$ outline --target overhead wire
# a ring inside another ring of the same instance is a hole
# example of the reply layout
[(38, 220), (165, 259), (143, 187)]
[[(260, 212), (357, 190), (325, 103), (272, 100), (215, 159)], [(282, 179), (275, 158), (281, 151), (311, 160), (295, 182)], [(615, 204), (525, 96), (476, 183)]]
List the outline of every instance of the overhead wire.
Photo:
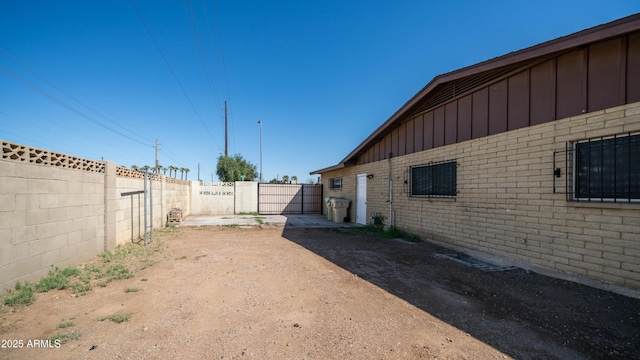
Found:
[[(28, 119), (22, 118), (18, 118), (13, 115), (3, 111), (0, 111), (0, 123), (2, 126), (2, 134), (12, 134), (18, 138), (26, 137), (24, 135), (29, 135), (29, 142), (32, 143), (34, 139), (38, 139), (47, 140), (44, 142), (37, 142), (37, 145), (45, 147), (53, 147), (58, 148), (57, 144), (63, 144), (58, 142), (60, 140), (65, 140), (69, 142), (78, 142), (78, 139), (71, 138), (62, 132), (56, 131), (56, 129), (47, 129), (46, 134), (31, 130), (35, 127), (29, 123)], [(7, 122), (2, 121), (3, 118), (11, 120)], [(18, 109), (25, 111), (23, 110), (18, 107)], [(39, 117), (39, 115), (33, 115)], [(1, 101), (0, 106), (2, 106)]]
[[(53, 88), (59, 92), (110, 123), (121, 128), (126, 132), (134, 135), (140, 138), (144, 138), (144, 136), (140, 135), (109, 118), (88, 104), (69, 92), (64, 90), (60, 87), (44, 76), (40, 74), (5, 50), (0, 47), (0, 53), (14, 62), (27, 71)], [(124, 135), (120, 132), (110, 128), (110, 127), (103, 124), (102, 126), (109, 129), (119, 135), (124, 136), (128, 139), (144, 145), (149, 145), (150, 143), (138, 139), (134, 139), (132, 136)], [(94, 122), (99, 122), (98, 120), (94, 119)]]
[(173, 160), (177, 165), (181, 165), (185, 167), (189, 166), (193, 166), (187, 163), (182, 161), (166, 148), (163, 144), (159, 143), (159, 148), (158, 146), (159, 151), (166, 155)]
[(195, 13), (191, 0), (188, 0), (188, 7), (185, 0), (183, 0), (183, 4), (188, 22), (190, 26), (192, 34), (205, 74), (209, 88), (214, 100), (217, 109), (220, 110), (219, 101), (215, 87), (209, 64), (202, 41), (196, 14)]
[(67, 109), (81, 117), (95, 124), (120, 136), (145, 146), (152, 146), (151, 144), (145, 143), (107, 125), (91, 116), (86, 114), (70, 104), (43, 89), (11, 70), (0, 64), (0, 71), (8, 75), (28, 88), (45, 97), (57, 104)]
[[(57, 124), (52, 128), (46, 129), (46, 133), (42, 133), (42, 128), (43, 124), (50, 124), (50, 119), (46, 118), (42, 115), (33, 113), (30, 110), (21, 108), (15, 104), (10, 104), (19, 110), (27, 113), (28, 117), (22, 116), (19, 118), (6, 112), (0, 111), (0, 123), (2, 131), (1, 137), (8, 135), (12, 135), (12, 139), (4, 138), (5, 140), (14, 141), (21, 144), (35, 146), (52, 151), (62, 152), (65, 153), (69, 151), (69, 144), (79, 148), (73, 154), (82, 157), (93, 158), (89, 153), (103, 152), (100, 156), (94, 157), (94, 159), (106, 155), (116, 158), (129, 157), (131, 152), (123, 152), (120, 147), (107, 146), (98, 142), (89, 140), (86, 135), (70, 137), (68, 131), (59, 131)], [(4, 105), (0, 101), (0, 106)], [(37, 127), (39, 131), (34, 131)], [(2, 121), (6, 119), (10, 121)]]
[[(227, 92), (227, 97), (230, 107), (232, 102), (229, 87), (229, 83), (227, 75), (226, 66), (223, 49), (221, 33), (219, 23), (218, 13), (216, 4), (216, 0), (212, 0), (212, 4), (214, 15), (216, 30), (221, 58), (221, 61), (224, 78), (225, 85)], [(203, 8), (205, 12), (205, 16), (209, 37), (211, 43), (211, 47), (214, 48), (213, 43), (213, 38), (207, 11), (206, 10), (206, 3), (202, 0)], [(232, 139), (235, 145), (235, 130), (234, 126), (235, 121), (231, 122), (232, 135)], [(231, 110), (231, 116), (233, 113)]]
[[(214, 15), (219, 46), (221, 55), (221, 59), (226, 88), (227, 92), (227, 98), (231, 101), (229, 86), (224, 55), (222, 44), (221, 31), (220, 31), (218, 15), (216, 4), (215, 0), (212, 0), (214, 11)], [(209, 27), (208, 17), (207, 19), (207, 24)], [(202, 0), (203, 4), (204, 6), (204, 0)]]
[[(220, 29), (220, 22), (218, 19), (218, 10), (215, 0), (211, 0), (213, 7), (213, 13), (215, 20), (216, 28), (216, 32), (218, 35), (218, 46), (220, 49), (220, 58), (222, 62), (222, 72), (224, 76), (224, 81), (227, 91), (227, 99), (229, 99), (229, 106), (231, 106), (231, 90), (229, 90), (229, 79), (227, 76), (227, 66), (224, 60), (224, 53), (222, 45), (222, 37)], [(231, 138), (235, 148), (235, 121), (231, 121)], [(209, 26), (209, 19), (207, 16), (207, 28), (209, 29), (209, 33), (211, 33), (211, 30)], [(204, 0), (201, 1), (204, 7)], [(233, 110), (231, 113), (233, 119)], [(206, 12), (206, 6), (205, 8), (205, 14)], [(213, 47), (213, 44), (210, 46)], [(209, 37), (212, 38), (213, 36)]]
[(161, 57), (169, 69), (171, 73), (178, 85), (180, 89), (190, 105), (197, 117), (208, 134), (211, 138), (213, 142), (217, 144), (217, 142), (209, 130), (196, 108), (183, 86), (158, 43), (150, 28), (145, 21), (141, 13), (133, 0), (129, 0), (134, 9), (138, 17), (142, 23), (153, 42)]
[[(227, 110), (227, 118), (231, 117), (232, 121), (230, 121), (231, 134), (231, 138), (234, 148), (235, 146), (235, 130), (233, 118), (233, 111), (229, 110), (231, 107), (231, 93), (229, 90), (229, 81), (227, 77), (227, 68), (224, 59), (224, 53), (222, 49), (222, 37), (220, 34), (220, 27), (218, 24), (218, 15), (215, 0), (212, 3), (215, 21), (216, 30), (218, 37), (218, 46), (220, 50), (220, 57), (224, 79), (225, 87), (227, 91), (227, 101), (228, 105)], [(209, 20), (209, 14), (207, 10), (207, 6), (205, 0), (201, 0), (205, 21), (207, 25), (207, 30), (210, 45), (212, 50), (215, 48), (213, 38), (214, 40), (213, 32), (211, 29), (211, 23)], [(221, 115), (221, 119), (225, 118)]]

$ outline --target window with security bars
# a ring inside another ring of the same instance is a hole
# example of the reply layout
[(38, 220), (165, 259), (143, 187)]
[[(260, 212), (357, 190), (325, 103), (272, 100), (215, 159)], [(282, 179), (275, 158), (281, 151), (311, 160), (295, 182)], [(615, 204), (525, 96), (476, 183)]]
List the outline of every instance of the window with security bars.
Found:
[(640, 133), (636, 133), (576, 142), (574, 146), (574, 195), (576, 201), (593, 201), (636, 202), (640, 201)]
[(330, 178), (330, 189), (333, 190), (341, 190), (342, 188), (342, 178)]
[(410, 191), (411, 197), (455, 197), (457, 193), (457, 161), (449, 161), (440, 163), (410, 167), (411, 181)]

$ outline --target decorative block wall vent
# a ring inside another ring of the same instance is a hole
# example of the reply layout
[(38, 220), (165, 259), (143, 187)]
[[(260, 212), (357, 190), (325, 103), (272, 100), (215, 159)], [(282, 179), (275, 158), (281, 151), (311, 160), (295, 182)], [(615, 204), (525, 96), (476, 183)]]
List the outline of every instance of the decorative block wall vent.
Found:
[(2, 159), (7, 160), (25, 162), (39, 165), (59, 167), (91, 172), (105, 173), (105, 166), (103, 162), (90, 160), (64, 154), (35, 148), (4, 141), (2, 143)]

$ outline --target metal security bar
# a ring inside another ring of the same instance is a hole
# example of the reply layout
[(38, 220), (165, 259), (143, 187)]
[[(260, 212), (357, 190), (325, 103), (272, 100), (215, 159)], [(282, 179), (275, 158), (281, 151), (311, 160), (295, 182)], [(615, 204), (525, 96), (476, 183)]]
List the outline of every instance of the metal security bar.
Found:
[[(640, 202), (640, 133), (626, 133), (626, 134), (595, 138), (566, 144), (565, 150), (554, 151), (554, 193), (559, 193), (556, 180), (564, 180), (565, 186), (565, 192), (568, 201), (603, 202)], [(564, 154), (564, 175), (560, 168), (556, 166), (556, 159), (559, 154)]]
[(430, 164), (410, 167), (410, 174), (411, 178), (410, 189), (410, 197), (423, 197), (428, 198), (447, 197), (449, 198), (457, 196), (457, 161), (446, 161), (444, 162), (434, 163)]
[(570, 202), (573, 198), (573, 181), (572, 183), (573, 175), (573, 148), (571, 143), (567, 142), (565, 145), (565, 149), (553, 151), (553, 193), (564, 194), (566, 195), (566, 200)]

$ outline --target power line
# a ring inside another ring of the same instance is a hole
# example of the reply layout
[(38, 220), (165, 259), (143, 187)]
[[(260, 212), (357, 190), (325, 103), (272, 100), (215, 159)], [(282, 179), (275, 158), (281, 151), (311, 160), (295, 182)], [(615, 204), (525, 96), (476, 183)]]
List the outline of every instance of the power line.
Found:
[[(218, 18), (218, 14), (215, 0), (212, 0), (213, 4), (215, 21), (218, 38), (218, 40), (220, 51), (222, 63), (223, 71), (225, 82), (227, 93), (227, 97), (230, 102), (231, 98), (229, 89), (229, 85), (224, 57), (224, 53), (223, 51), (221, 35)], [(207, 25), (209, 24), (207, 18)]]
[(184, 166), (188, 166), (190, 165), (186, 163), (179, 159), (171, 152), (160, 143), (159, 146), (159, 151), (166, 155), (173, 160), (176, 164)]
[[(217, 108), (219, 106), (219, 102), (216, 90), (215, 89), (213, 78), (204, 47), (202, 41), (197, 19), (197, 17), (193, 8), (191, 0), (189, 0), (189, 6), (187, 6), (185, 0), (183, 0), (183, 4), (185, 11), (191, 30), (198, 53), (204, 70), (208, 85)], [(206, 15), (206, 8), (205, 10), (205, 17)]]
[(84, 113), (64, 101), (53, 95), (12, 71), (1, 65), (0, 66), (0, 70), (20, 83), (61, 106), (71, 111), (95, 124), (108, 130), (120, 136), (145, 146), (150, 145), (121, 132), (107, 125)]
[[(212, 0), (212, 7), (213, 5), (215, 23), (219, 46), (224, 79), (227, 92), (227, 98), (230, 105), (231, 105), (231, 97), (230, 93), (225, 61), (220, 28), (217, 8), (215, 0)], [(208, 17), (206, 13), (206, 8), (204, 0), (202, 0), (203, 6), (205, 9), (205, 16), (209, 33), (211, 33)], [(232, 122), (232, 139), (235, 144), (235, 132), (233, 126), (234, 122)], [(210, 42), (214, 42), (211, 40), (212, 36), (210, 36)], [(213, 43), (212, 46), (213, 49)]]
[(145, 21), (135, 3), (134, 0), (130, 0), (130, 4), (131, 3), (139, 18), (153, 42), (161, 56), (177, 83), (183, 94), (189, 103), (196, 115), (211, 138), (216, 145), (217, 143), (215, 139), (209, 130), (204, 121), (198, 112), (194, 105), (170, 64), (161, 48), (153, 35), (151, 30)]
[[(10, 104), (10, 105), (25, 113), (30, 116), (22, 116), (19, 118), (6, 112), (0, 111), (0, 128), (2, 128), (2, 136), (9, 136), (9, 138), (5, 137), (5, 140), (14, 141), (18, 143), (39, 147), (46, 150), (55, 151), (77, 156), (96, 159), (102, 156), (115, 161), (119, 158), (131, 157), (132, 152), (123, 150), (120, 146), (109, 146), (107, 142), (102, 142), (89, 139), (85, 131), (81, 136), (69, 137), (69, 129), (60, 127), (56, 125), (47, 129), (45, 134), (40, 131), (31, 131), (35, 129), (43, 130), (44, 125), (53, 124), (41, 114), (36, 114), (29, 109), (25, 109), (16, 104)], [(8, 108), (9, 104), (4, 107), (0, 99), (0, 107), (4, 108)], [(136, 152), (132, 154), (139, 156), (140, 152)]]
[[(64, 90), (48, 79), (34, 70), (2, 48), (0, 48), (0, 52), (8, 58), (10, 59), (27, 71), (53, 88), (69, 98), (110, 123), (121, 128), (125, 131), (132, 134), (135, 133), (118, 123), (112, 120), (72, 94)], [(138, 140), (126, 135), (123, 135), (127, 138), (144, 145), (148, 145), (148, 143)], [(138, 134), (133, 134), (140, 138), (145, 138)], [(119, 131), (115, 133), (122, 135)], [(107, 127), (106, 125), (102, 125), (103, 127)]]

